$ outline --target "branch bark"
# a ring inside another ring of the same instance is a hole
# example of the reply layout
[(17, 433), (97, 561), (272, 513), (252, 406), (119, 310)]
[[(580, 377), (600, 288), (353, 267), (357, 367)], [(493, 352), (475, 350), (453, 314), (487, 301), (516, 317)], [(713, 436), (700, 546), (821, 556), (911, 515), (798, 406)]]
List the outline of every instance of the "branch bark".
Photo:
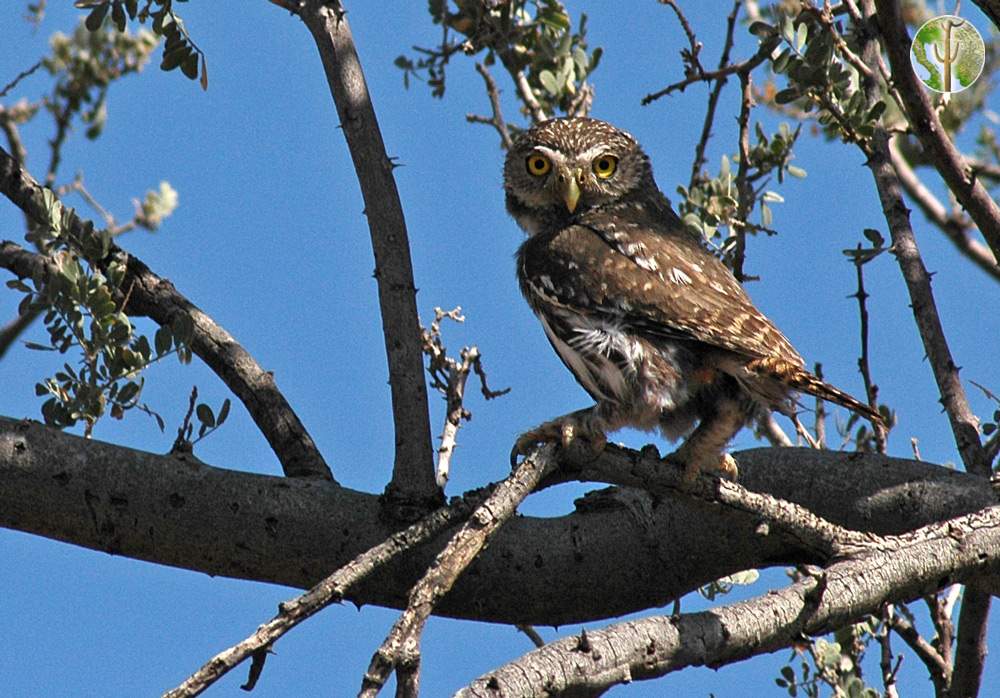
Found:
[(918, 80), (911, 67), (909, 55), (911, 40), (902, 17), (899, 0), (875, 0), (878, 24), (885, 40), (885, 48), (891, 65), (893, 82), (899, 88), (910, 123), (917, 137), (951, 191), (973, 219), (996, 258), (1000, 260), (1000, 208), (977, 179), (962, 155), (955, 147), (941, 123), (922, 84)]
[[(380, 516), (378, 497), (343, 488), (331, 482), (254, 475), (133, 450), (65, 434), (33, 422), (0, 419), (0, 526), (123, 556), (229, 577), (307, 588), (387, 538), (396, 530)], [(561, 625), (616, 616), (662, 605), (708, 582), (743, 569), (820, 560), (820, 556), (790, 544), (785, 537), (760, 530), (758, 517), (681, 496), (654, 496), (633, 490), (619, 489), (592, 493), (580, 499), (575, 513), (555, 518), (518, 517), (508, 522), (436, 609), (438, 614), (512, 624)], [(837, 525), (882, 534), (897, 533), (993, 505), (997, 500), (986, 479), (915, 461), (807, 449), (783, 448), (737, 452), (743, 486), (799, 504)], [(379, 570), (346, 595), (355, 602), (403, 609), (409, 592), (454, 531), (449, 531)], [(609, 446), (598, 462), (606, 472), (629, 473), (642, 459), (637, 452)]]
[(946, 581), (962, 580), (1000, 568), (1000, 506), (921, 529), (902, 541), (890, 541), (860, 558), (841, 561), (784, 589), (747, 601), (700, 613), (686, 614), (676, 617), (658, 616), (619, 624), (588, 634), (585, 648), (578, 638), (567, 638), (544, 646), (476, 680), (457, 695), (467, 698), (483, 696), (597, 695), (617, 684), (657, 677), (688, 666), (716, 667), (789, 646), (804, 634), (814, 635), (828, 632), (861, 616), (874, 613), (886, 602), (903, 602), (937, 590)]
[[(876, 125), (874, 134), (869, 141), (866, 153), (893, 244), (893, 252), (898, 262), (910, 296), (912, 310), (960, 454), (967, 471), (986, 476), (990, 470), (979, 436), (979, 424), (969, 404), (959, 377), (959, 369), (951, 354), (931, 289), (931, 277), (923, 263), (909, 219), (909, 211), (905, 205), (898, 177), (893, 167), (888, 134), (883, 126)], [(894, 72), (894, 79), (901, 84), (904, 97), (910, 111), (910, 118), (925, 148), (929, 148), (924, 131), (934, 128), (933, 124), (919, 122), (910, 102), (920, 101), (936, 122), (937, 117), (930, 108), (922, 88), (917, 85), (907, 57), (905, 67), (892, 58), (900, 48), (893, 43), (906, 35), (905, 26), (899, 31), (902, 21), (895, 2), (883, 0), (865, 0), (865, 16), (873, 19), (876, 5)], [(862, 55), (871, 68), (873, 75), (877, 73), (880, 51), (878, 39), (869, 33), (864, 38)], [(873, 106), (882, 93), (872, 76), (862, 80), (869, 106)], [(938, 123), (935, 131), (958, 157)], [(961, 200), (962, 196), (956, 185), (945, 176), (950, 188)], [(984, 226), (969, 210), (985, 235)], [(936, 156), (935, 161), (941, 169), (941, 159)], [(1000, 225), (997, 229), (1000, 244)]]
[(387, 488), (388, 498), (406, 507), (415, 506), (418, 511), (440, 503), (443, 498), (434, 477), (431, 435), (415, 289), (406, 225), (393, 174), (394, 164), (387, 154), (342, 3), (310, 0), (301, 4), (299, 14), (315, 40), (344, 135), (351, 154), (364, 200), (376, 265), (375, 270), (388, 365), (395, 433), (395, 456), (392, 479)]

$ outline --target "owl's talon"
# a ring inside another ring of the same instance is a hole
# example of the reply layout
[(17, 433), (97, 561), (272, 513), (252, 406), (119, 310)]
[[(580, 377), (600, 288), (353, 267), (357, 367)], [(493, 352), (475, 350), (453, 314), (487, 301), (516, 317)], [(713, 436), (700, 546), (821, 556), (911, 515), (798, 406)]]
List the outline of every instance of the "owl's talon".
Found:
[(673, 453), (666, 456), (665, 460), (676, 463), (682, 468), (682, 484), (689, 485), (696, 481), (701, 472), (713, 474), (734, 482), (738, 481), (738, 468), (735, 459), (728, 453), (724, 452), (718, 455), (698, 458), (693, 456), (682, 447)]
[[(516, 441), (511, 451), (510, 459), (512, 467), (516, 467), (519, 456), (526, 456), (538, 445), (546, 443), (559, 443), (564, 450), (577, 453), (582, 448), (591, 451), (595, 457), (603, 451), (607, 443), (606, 433), (598, 429), (591, 428), (587, 420), (578, 413), (572, 414), (547, 422), (521, 435)], [(581, 440), (587, 442), (586, 446), (580, 446)]]

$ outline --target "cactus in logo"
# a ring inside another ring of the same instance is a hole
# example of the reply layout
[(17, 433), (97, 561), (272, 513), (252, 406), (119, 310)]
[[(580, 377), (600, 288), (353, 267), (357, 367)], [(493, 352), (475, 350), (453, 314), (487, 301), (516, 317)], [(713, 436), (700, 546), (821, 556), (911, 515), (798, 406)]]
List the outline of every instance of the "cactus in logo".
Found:
[[(951, 19), (947, 19), (941, 23), (944, 29), (944, 37), (941, 43), (934, 43), (933, 48), (935, 56), (944, 67), (943, 86), (945, 92), (952, 92), (952, 64), (957, 60), (962, 48), (962, 43), (960, 39), (956, 38), (953, 46), (952, 39), (952, 29), (965, 25), (965, 20), (960, 20), (956, 22)], [(942, 55), (942, 43), (944, 55)]]
[(933, 18), (924, 23), (916, 33), (911, 48), (911, 64), (916, 75), (929, 88), (940, 93), (956, 93), (968, 88), (977, 80), (983, 69), (985, 61), (985, 45), (980, 35), (972, 23), (954, 15), (941, 15)]

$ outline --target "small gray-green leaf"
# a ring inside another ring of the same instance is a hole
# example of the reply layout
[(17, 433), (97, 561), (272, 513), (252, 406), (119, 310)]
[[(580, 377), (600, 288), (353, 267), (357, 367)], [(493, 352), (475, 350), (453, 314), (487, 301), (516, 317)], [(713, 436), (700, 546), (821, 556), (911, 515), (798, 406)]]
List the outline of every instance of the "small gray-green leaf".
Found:
[(196, 406), (196, 414), (200, 422), (208, 427), (215, 427), (216, 421), (213, 412), (207, 404), (201, 403)]

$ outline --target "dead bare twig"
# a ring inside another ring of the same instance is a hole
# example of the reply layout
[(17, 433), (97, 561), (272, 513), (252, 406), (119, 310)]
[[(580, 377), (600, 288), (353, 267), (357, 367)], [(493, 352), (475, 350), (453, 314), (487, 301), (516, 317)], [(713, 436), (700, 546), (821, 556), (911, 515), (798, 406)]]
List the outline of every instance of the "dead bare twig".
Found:
[(279, 613), (269, 621), (261, 625), (251, 636), (213, 657), (179, 686), (165, 694), (165, 698), (187, 698), (198, 695), (246, 659), (268, 651), (275, 642), (297, 625), (332, 604), (340, 602), (347, 591), (375, 570), (383, 566), (399, 555), (434, 537), (443, 530), (467, 518), (478, 504), (482, 502), (488, 490), (475, 490), (447, 506), (439, 509), (360, 555), (301, 595), (279, 605)]
[(475, 67), (478, 73), (483, 77), (491, 106), (492, 116), (488, 117), (474, 114), (468, 114), (465, 119), (471, 123), (478, 123), (492, 126), (500, 136), (503, 149), (509, 149), (512, 144), (512, 138), (503, 116), (500, 103), (499, 90), (495, 81), (486, 67), (477, 61)]
[(480, 380), (481, 391), (485, 399), (490, 400), (508, 393), (509, 388), (498, 391), (491, 390), (488, 385), (479, 350), (474, 346), (463, 347), (458, 360), (448, 356), (441, 334), (441, 321), (447, 318), (459, 323), (465, 321), (459, 306), (448, 312), (436, 307), (434, 320), (429, 328), (421, 327), (423, 351), (429, 358), (428, 371), (431, 377), (431, 386), (443, 394), (447, 404), (447, 412), (438, 450), (438, 458), (436, 470), (436, 480), (438, 487), (443, 488), (449, 478), (451, 461), (457, 442), (456, 437), (462, 422), (470, 420), (472, 415), (464, 405), (465, 386), (470, 373), (474, 371)]
[(373, 698), (380, 690), (393, 671), (407, 674), (407, 681), (415, 681), (419, 670), (421, 634), (427, 619), (437, 603), (452, 587), (457, 579), (497, 531), (514, 513), (521, 502), (556, 465), (554, 454), (555, 446), (550, 444), (536, 450), (517, 466), (514, 472), (497, 486), (485, 501), (472, 514), (469, 521), (456, 533), (411, 591), (408, 605), (372, 658), (370, 665), (363, 679), (359, 698)]

